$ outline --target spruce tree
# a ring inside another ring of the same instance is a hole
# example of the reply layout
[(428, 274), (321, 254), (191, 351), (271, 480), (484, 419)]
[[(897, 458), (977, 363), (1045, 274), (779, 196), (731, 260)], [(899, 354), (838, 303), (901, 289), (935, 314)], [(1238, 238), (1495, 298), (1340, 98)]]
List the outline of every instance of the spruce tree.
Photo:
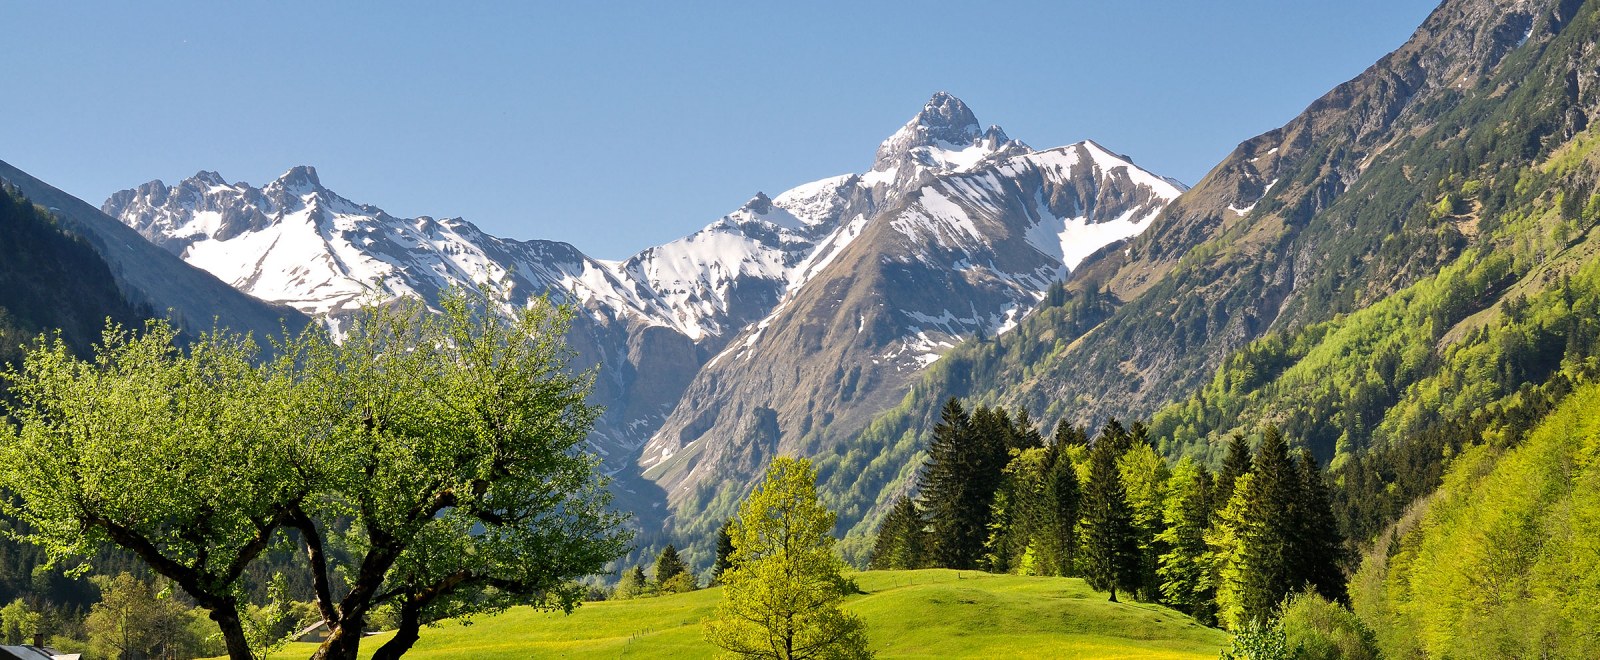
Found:
[(688, 568), (677, 552), (674, 545), (668, 544), (659, 555), (655, 563), (655, 578), (658, 585), (665, 585), (667, 581), (680, 574), (687, 572)]
[(719, 580), (723, 574), (731, 565), (731, 557), (733, 553), (733, 547), (731, 533), (732, 520), (728, 519), (719, 529), (716, 544), (716, 557), (713, 569), (713, 580)]
[(940, 421), (934, 426), (928, 449), (928, 458), (919, 477), (918, 489), (932, 532), (932, 561), (934, 566), (969, 568), (963, 565), (972, 559), (967, 550), (972, 544), (970, 529), (963, 529), (965, 513), (963, 506), (966, 495), (965, 473), (970, 462), (969, 451), (973, 441), (971, 420), (958, 399), (950, 397), (940, 411)]
[(1308, 449), (1301, 448), (1298, 461), (1299, 475), (1297, 510), (1298, 516), (1295, 537), (1297, 544), (1292, 569), (1296, 582), (1309, 585), (1325, 598), (1338, 603), (1347, 599), (1346, 584), (1341, 568), (1343, 562), (1344, 540), (1333, 513), (1330, 490), (1315, 458)]
[(1050, 514), (1046, 541), (1042, 544), (1046, 551), (1045, 559), (1052, 564), (1053, 575), (1066, 576), (1075, 574), (1075, 563), (1078, 544), (1078, 523), (1082, 509), (1082, 495), (1076, 468), (1064, 447), (1056, 444), (1049, 453), (1046, 497)]
[(1095, 440), (1095, 446), (1106, 446), (1112, 451), (1114, 456), (1119, 458), (1134, 446), (1134, 438), (1122, 424), (1119, 420), (1111, 417)]
[(1013, 433), (1012, 437), (1013, 443), (1011, 448), (1019, 450), (1043, 448), (1045, 444), (1043, 436), (1039, 431), (1030, 415), (1025, 408), (1019, 407), (1016, 412), (1012, 421)]
[(1053, 435), (1053, 445), (1062, 448), (1073, 446), (1085, 446), (1089, 445), (1087, 432), (1082, 428), (1072, 426), (1065, 418), (1057, 423)]
[(968, 569), (976, 568), (988, 538), (992, 501), (1008, 456), (1005, 435), (1009, 423), (998, 425), (995, 413), (982, 407), (971, 416), (966, 413), (958, 400), (952, 397), (944, 405), (929, 444), (929, 457), (918, 484), (924, 509), (932, 531), (933, 565), (947, 568)]
[(1131, 509), (1117, 463), (1119, 455), (1117, 443), (1097, 441), (1090, 451), (1091, 472), (1084, 498), (1084, 548), (1088, 581), (1093, 588), (1109, 590), (1111, 602), (1116, 602), (1118, 587), (1128, 592), (1137, 588), (1139, 555)]
[(925, 560), (927, 540), (924, 521), (915, 504), (909, 496), (902, 496), (889, 511), (879, 529), (868, 568), (876, 570), (900, 570), (921, 568)]
[(1254, 532), (1242, 538), (1243, 565), (1247, 567), (1240, 586), (1240, 600), (1245, 620), (1266, 620), (1281, 601), (1300, 585), (1291, 571), (1297, 537), (1297, 502), (1301, 479), (1299, 469), (1290, 455), (1286, 440), (1275, 426), (1267, 426), (1253, 461), (1252, 473), (1255, 488), (1245, 510), (1248, 517), (1255, 522)]
[(1241, 433), (1234, 433), (1230, 438), (1228, 449), (1221, 469), (1217, 474), (1214, 482), (1215, 490), (1212, 499), (1215, 509), (1219, 510), (1226, 505), (1231, 498), (1238, 478), (1251, 471), (1252, 463), (1249, 444)]

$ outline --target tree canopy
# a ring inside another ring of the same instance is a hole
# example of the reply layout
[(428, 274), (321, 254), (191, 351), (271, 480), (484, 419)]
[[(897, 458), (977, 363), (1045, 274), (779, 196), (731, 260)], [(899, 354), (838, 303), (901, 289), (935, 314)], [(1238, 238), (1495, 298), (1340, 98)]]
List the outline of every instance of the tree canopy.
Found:
[(60, 339), (41, 340), (7, 376), (15, 400), (8, 409), (17, 426), (0, 428), (0, 486), (14, 494), (5, 511), (23, 521), (24, 537), (59, 559), (88, 556), (111, 544), (127, 549), (194, 599), (219, 626), (230, 657), (250, 658), (270, 640), (252, 637), (242, 577), (266, 550), (291, 538), (300, 545), (312, 577), (316, 603), (332, 634), (316, 657), (354, 658), (369, 617), (379, 608), (391, 609), (400, 630), (374, 657), (398, 657), (415, 642), (422, 624), (522, 603), (570, 609), (582, 594), (571, 579), (600, 571), (627, 543), (592, 457), (581, 447), (598, 411), (584, 403), (590, 377), (570, 372), (563, 338), (571, 312), (541, 299), (507, 318), (489, 310), (498, 302), (453, 291), (442, 296), (437, 313), (412, 300), (359, 311), (341, 342), (316, 327), (265, 352), (249, 338), (218, 330), (183, 343), (168, 323), (152, 321), (137, 333), (112, 326), (92, 359), (76, 358)]
[(779, 457), (772, 462), (763, 481), (742, 505), (730, 531), (734, 549), (730, 568), (723, 573), (725, 599), (705, 628), (706, 639), (734, 658), (772, 658), (781, 660), (870, 658), (864, 624), (859, 617), (844, 612), (839, 606), (844, 596), (855, 589), (841, 574), (844, 564), (835, 552), (832, 531), (836, 515), (821, 504), (816, 495), (815, 473), (808, 460)]

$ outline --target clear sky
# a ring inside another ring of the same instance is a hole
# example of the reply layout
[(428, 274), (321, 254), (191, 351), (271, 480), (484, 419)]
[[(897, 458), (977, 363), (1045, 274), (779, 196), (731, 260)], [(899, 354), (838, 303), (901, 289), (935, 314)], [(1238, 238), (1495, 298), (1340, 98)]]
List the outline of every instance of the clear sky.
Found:
[(912, 116), (935, 90), (964, 98), (981, 121), (1039, 149), (1092, 138), (1157, 172), (1192, 184), (1242, 140), (1275, 127), (1403, 42), (1434, 6), (1433, 0), (1246, 1), (844, 2), (438, 2), (84, 3), (0, 1), (0, 66), (6, 91), (0, 114), (0, 158), (97, 205), (114, 191), (158, 178), (172, 183), (203, 169), (260, 186), (296, 164), (315, 165), (325, 185), (354, 201), (375, 204), (397, 215), (461, 216), (502, 237), (565, 239), (597, 258), (618, 258), (689, 233), (740, 205), (757, 191), (775, 194), (799, 183), (868, 168), (876, 145)]

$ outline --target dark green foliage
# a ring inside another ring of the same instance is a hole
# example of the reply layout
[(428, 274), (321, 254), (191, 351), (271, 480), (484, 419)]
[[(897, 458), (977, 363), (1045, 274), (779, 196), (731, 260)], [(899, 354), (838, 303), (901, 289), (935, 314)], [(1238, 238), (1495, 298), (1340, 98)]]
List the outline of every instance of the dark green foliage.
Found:
[(1109, 590), (1111, 601), (1116, 601), (1117, 589), (1130, 593), (1139, 587), (1139, 553), (1133, 515), (1117, 464), (1118, 456), (1116, 435), (1110, 439), (1103, 433), (1096, 441), (1090, 452), (1090, 476), (1083, 499), (1084, 554), (1087, 580), (1094, 588)]
[(1049, 516), (1045, 530), (1043, 560), (1050, 564), (1054, 575), (1064, 576), (1074, 574), (1079, 544), (1078, 525), (1082, 508), (1082, 491), (1075, 466), (1060, 445), (1053, 445), (1048, 455), (1048, 479), (1046, 485), (1046, 498)]
[(1294, 571), (1301, 525), (1297, 521), (1301, 473), (1290, 454), (1285, 438), (1275, 427), (1267, 427), (1253, 461), (1254, 497), (1246, 503), (1248, 519), (1255, 523), (1254, 532), (1243, 539), (1246, 570), (1240, 590), (1246, 619), (1264, 619), (1270, 616), (1280, 602), (1299, 587), (1299, 578)]
[(133, 328), (152, 315), (127, 301), (119, 291), (108, 266), (89, 244), (58, 226), (52, 216), (7, 186), (0, 185), (0, 364), (14, 364), (21, 353), (21, 347), (39, 334), (57, 330), (76, 354), (86, 355), (92, 343), (98, 340), (108, 319)]
[(674, 545), (668, 544), (659, 555), (654, 565), (655, 571), (655, 579), (658, 584), (665, 584), (674, 577), (687, 572), (688, 568), (678, 554)]
[(955, 397), (945, 403), (929, 445), (929, 457), (919, 481), (922, 504), (930, 523), (933, 538), (932, 564), (939, 567), (969, 569), (977, 567), (987, 540), (993, 499), (1006, 463), (1008, 434), (1011, 426), (1006, 415), (981, 408), (969, 416)]
[(1242, 433), (1234, 433), (1230, 438), (1227, 454), (1215, 481), (1214, 507), (1219, 510), (1231, 499), (1237, 479), (1252, 470), (1251, 450)]
[(713, 568), (713, 579), (719, 579), (726, 570), (731, 567), (731, 559), (733, 548), (730, 530), (733, 520), (729, 519), (719, 528), (716, 543), (716, 556)]
[(1291, 559), (1290, 572), (1324, 598), (1336, 602), (1343, 602), (1347, 599), (1344, 574), (1341, 569), (1344, 564), (1344, 541), (1333, 513), (1330, 493), (1325, 476), (1308, 448), (1300, 450), (1298, 464), (1298, 495), (1292, 516), (1296, 529), (1293, 536), (1296, 541)]
[(897, 501), (878, 530), (876, 540), (868, 567), (875, 570), (895, 570), (920, 568), (926, 564), (929, 539), (925, 529), (926, 524), (912, 499), (908, 496), (902, 496)]
[(1076, 427), (1070, 424), (1068, 420), (1062, 419), (1057, 423), (1053, 436), (1053, 444), (1058, 447), (1079, 446), (1086, 446), (1090, 443), (1087, 431), (1081, 427)]

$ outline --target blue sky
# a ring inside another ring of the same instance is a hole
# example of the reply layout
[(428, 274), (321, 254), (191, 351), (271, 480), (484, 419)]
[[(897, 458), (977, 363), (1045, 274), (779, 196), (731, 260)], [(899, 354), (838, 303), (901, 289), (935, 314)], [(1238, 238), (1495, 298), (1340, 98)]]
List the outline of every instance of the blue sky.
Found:
[(964, 98), (980, 119), (1039, 149), (1093, 138), (1154, 171), (1192, 184), (1242, 140), (1286, 122), (1316, 98), (1402, 43), (1435, 5), (1420, 0), (1059, 2), (402, 3), (3, 3), (6, 37), (0, 44), (8, 94), (0, 132), (0, 158), (97, 205), (112, 192), (157, 178), (172, 182), (204, 169), (259, 185), (299, 163), (317, 166), (324, 184), (354, 201), (376, 204), (397, 215), (463, 216), (497, 235), (570, 241), (593, 256), (614, 259), (694, 231), (761, 191), (774, 194), (805, 181), (868, 168), (875, 146), (913, 115), (935, 90)]

